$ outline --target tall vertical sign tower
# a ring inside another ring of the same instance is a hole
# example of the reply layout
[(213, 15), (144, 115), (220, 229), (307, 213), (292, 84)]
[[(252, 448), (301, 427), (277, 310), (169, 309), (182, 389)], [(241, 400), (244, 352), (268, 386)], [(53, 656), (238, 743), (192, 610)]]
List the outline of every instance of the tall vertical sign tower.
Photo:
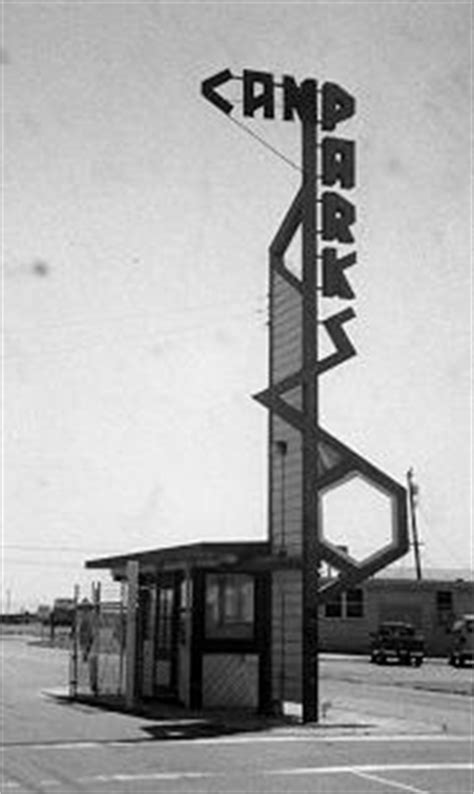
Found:
[[(235, 109), (221, 89), (229, 80), (238, 80), (242, 86), (242, 116), (275, 120), (277, 91), (282, 95), (282, 121), (299, 120), (301, 128), (301, 184), (269, 247), (270, 311), (269, 387), (254, 397), (269, 410), (269, 488), (272, 585), (272, 687), (276, 699), (302, 702), (304, 722), (318, 721), (318, 604), (359, 582), (407, 552), (408, 542), (405, 488), (320, 427), (318, 377), (356, 354), (345, 326), (356, 315), (350, 305), (321, 322), (319, 318), (319, 297), (352, 301), (355, 297), (345, 270), (356, 263), (353, 228), (357, 211), (348, 196), (355, 185), (355, 142), (339, 136), (339, 130), (355, 115), (355, 100), (343, 87), (333, 83), (307, 79), (298, 84), (293, 77), (285, 75), (278, 83), (270, 73), (245, 69), (238, 78), (227, 69), (202, 82), (202, 95), (228, 116)], [(383, 493), (391, 505), (391, 541), (364, 560), (356, 560), (325, 538), (321, 502), (322, 494), (356, 476)], [(301, 240), (301, 266), (297, 273), (286, 264), (287, 251), (298, 233)], [(334, 349), (321, 357), (318, 344), (320, 328)], [(327, 581), (320, 576), (320, 565), (324, 560), (338, 574)]]

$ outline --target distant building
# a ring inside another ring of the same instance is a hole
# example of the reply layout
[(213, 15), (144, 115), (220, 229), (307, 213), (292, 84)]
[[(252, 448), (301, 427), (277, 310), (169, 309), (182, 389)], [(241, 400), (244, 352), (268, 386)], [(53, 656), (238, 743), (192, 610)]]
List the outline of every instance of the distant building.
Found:
[(42, 623), (49, 623), (50, 615), (52, 610), (50, 606), (45, 604), (40, 604), (37, 609), (37, 616), (38, 620)]
[(344, 593), (338, 598), (325, 604), (321, 611), (319, 633), (322, 650), (352, 653), (368, 653), (369, 633), (375, 630), (379, 622), (387, 620), (404, 620), (412, 623), (425, 634), (427, 656), (446, 656), (450, 645), (450, 631), (455, 619), (461, 615), (472, 611), (474, 600), (474, 585), (473, 581), (424, 579), (420, 581), (412, 579), (376, 577), (366, 581), (359, 587)]
[(74, 620), (75, 606), (74, 598), (56, 598), (53, 604), (53, 608), (50, 613), (50, 620), (53, 626), (54, 625), (72, 626)]

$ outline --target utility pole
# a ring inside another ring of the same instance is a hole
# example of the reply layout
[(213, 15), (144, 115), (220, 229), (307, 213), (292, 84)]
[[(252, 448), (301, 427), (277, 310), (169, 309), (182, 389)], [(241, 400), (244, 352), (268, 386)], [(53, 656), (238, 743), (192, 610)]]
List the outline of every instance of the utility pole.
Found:
[(420, 554), (420, 546), (418, 534), (416, 515), (416, 505), (418, 490), (418, 488), (414, 480), (413, 468), (410, 468), (407, 473), (407, 478), (409, 502), (409, 510), (415, 562), (416, 578), (418, 581), (422, 581), (422, 576)]

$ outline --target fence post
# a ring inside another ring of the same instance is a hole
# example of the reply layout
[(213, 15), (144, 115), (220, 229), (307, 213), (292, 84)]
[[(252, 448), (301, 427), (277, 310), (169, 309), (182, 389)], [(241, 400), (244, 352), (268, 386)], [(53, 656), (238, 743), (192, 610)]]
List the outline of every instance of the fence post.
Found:
[(139, 562), (134, 560), (127, 561), (127, 575), (128, 589), (127, 612), (126, 643), (126, 708), (131, 709), (135, 706), (136, 692), (136, 672), (137, 622), (138, 584)]
[(126, 635), (125, 625), (126, 615), (124, 611), (125, 589), (124, 582), (120, 581), (120, 601), (119, 624), (119, 666), (118, 679), (117, 694), (120, 696), (124, 694), (124, 690), (125, 688), (123, 679), (124, 677), (124, 662)]
[(94, 695), (98, 696), (100, 693), (100, 688), (99, 684), (100, 678), (99, 674), (100, 656), (101, 611), (101, 588), (100, 581), (92, 584), (93, 618), (93, 653), (90, 658), (91, 670), (91, 687)]
[(77, 695), (78, 679), (78, 607), (80, 590), (79, 592), (79, 585), (74, 585), (74, 607), (73, 620), (71, 630), (72, 631), (71, 644), (69, 694), (70, 698), (75, 698)]

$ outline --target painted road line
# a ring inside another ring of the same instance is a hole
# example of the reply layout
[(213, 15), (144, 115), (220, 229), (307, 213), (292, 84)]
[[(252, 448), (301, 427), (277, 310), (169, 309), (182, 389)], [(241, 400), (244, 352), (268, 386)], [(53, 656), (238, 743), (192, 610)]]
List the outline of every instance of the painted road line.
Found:
[(154, 780), (159, 781), (173, 781), (191, 779), (198, 779), (216, 777), (217, 775), (213, 773), (199, 772), (152, 772), (148, 773), (120, 774), (121, 773), (106, 775), (86, 776), (77, 778), (77, 782), (86, 784), (131, 782), (136, 783), (142, 781)]
[(447, 762), (445, 763), (387, 764), (355, 765), (320, 767), (299, 767), (275, 770), (267, 770), (264, 774), (271, 775), (307, 775), (352, 773), (364, 774), (403, 771), (463, 771), (474, 770), (474, 763), (470, 762), (457, 762), (453, 763)]
[[(342, 766), (288, 769), (282, 770), (262, 770), (263, 775), (284, 775), (288, 776), (308, 774), (315, 775), (353, 775), (417, 794), (429, 794), (428, 791), (395, 781), (383, 778), (374, 772), (419, 771), (464, 771), (473, 769), (473, 764), (452, 763), (444, 764), (400, 764), (352, 766)], [(222, 773), (185, 771), (181, 772), (171, 772), (155, 771), (157, 772), (101, 774), (93, 776), (83, 776), (76, 779), (77, 783), (87, 785), (129, 783), (136, 784), (146, 781), (168, 781), (195, 780), (217, 778), (224, 778)], [(59, 781), (44, 780), (37, 783), (38, 787), (42, 788), (51, 787), (52, 784), (59, 785)], [(9, 788), (19, 788), (15, 783)]]
[(370, 734), (358, 735), (334, 735), (327, 733), (323, 735), (302, 735), (282, 734), (261, 736), (256, 734), (247, 734), (243, 736), (232, 736), (171, 739), (165, 737), (161, 739), (141, 738), (136, 739), (84, 741), (70, 742), (61, 741), (41, 742), (13, 742), (0, 745), (0, 752), (17, 749), (42, 750), (79, 750), (95, 749), (107, 746), (120, 748), (147, 747), (155, 747), (160, 744), (167, 746), (183, 746), (233, 744), (237, 745), (244, 744), (290, 742), (305, 743), (396, 743), (472, 743), (472, 737), (468, 735), (455, 734), (375, 735)]
[[(26, 748), (34, 750), (46, 750), (51, 749), (55, 750), (60, 749), (93, 749), (111, 743), (106, 740), (105, 742), (97, 741), (92, 742), (90, 741), (66, 742), (62, 741), (42, 742), (18, 742), (6, 743), (0, 746), (0, 751), (4, 751), (9, 749), (22, 748)], [(144, 740), (148, 742), (152, 740)]]
[[(359, 743), (368, 742), (391, 743), (395, 742), (404, 743), (422, 742), (459, 743), (467, 743), (472, 744), (472, 737), (468, 735), (427, 734), (403, 735), (382, 735), (378, 736), (369, 734), (361, 735), (334, 735), (328, 733), (324, 735), (309, 735), (299, 736), (282, 734), (271, 736), (261, 736), (253, 734), (231, 737), (213, 737), (190, 740), (191, 744), (249, 744), (274, 742), (325, 743)], [(184, 744), (187, 740), (166, 740), (166, 744)]]
[[(416, 794), (429, 794), (428, 791), (382, 777), (375, 773), (394, 772), (439, 771), (443, 772), (462, 771), (472, 771), (474, 767), (473, 763), (421, 763), (419, 764), (379, 764), (358, 766), (348, 765), (344, 766), (314, 767), (273, 770), (262, 770), (261, 774), (274, 776), (279, 775), (289, 776), (300, 775), (340, 775), (349, 774)], [(83, 776), (76, 779), (79, 784), (91, 784), (138, 783), (142, 781), (171, 781), (209, 779), (218, 777), (223, 778), (222, 773), (194, 771), (171, 772), (155, 771), (157, 772), (103, 774), (92, 776)], [(62, 785), (62, 781), (47, 779), (35, 782), (39, 789)], [(23, 787), (19, 783), (12, 781), (4, 781), (3, 786), (4, 790), (13, 790)]]
[(372, 782), (381, 783), (387, 786), (409, 792), (412, 794), (430, 794), (430, 792), (425, 789), (421, 789), (413, 786), (388, 779), (379, 775), (364, 773), (354, 770), (350, 773), (364, 780), (369, 780)]

